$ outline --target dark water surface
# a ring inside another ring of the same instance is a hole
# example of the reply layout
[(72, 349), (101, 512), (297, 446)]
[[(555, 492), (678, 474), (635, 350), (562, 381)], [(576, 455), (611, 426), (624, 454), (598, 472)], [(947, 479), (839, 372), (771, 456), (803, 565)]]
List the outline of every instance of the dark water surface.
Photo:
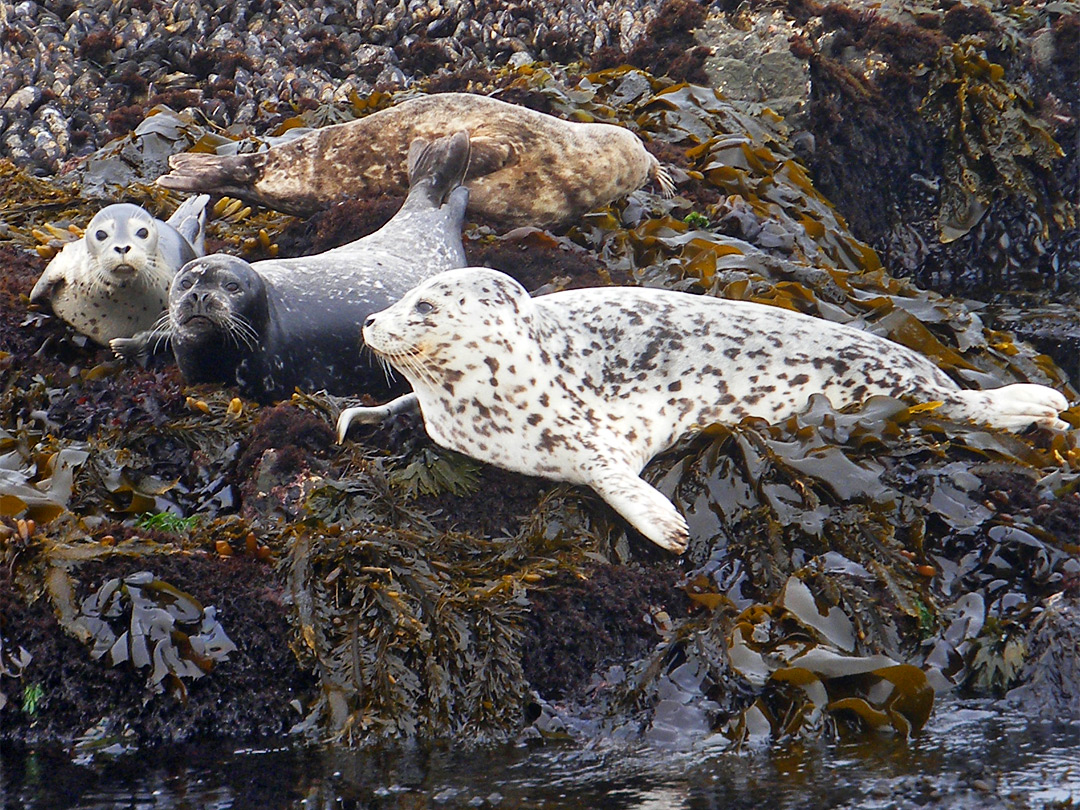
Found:
[(726, 752), (704, 740), (682, 751), (603, 743), (506, 746), (469, 751), (451, 749), (355, 751), (339, 747), (301, 748), (285, 744), (251, 748), (213, 744), (141, 751), (77, 764), (64, 754), (2, 750), (0, 792), (3, 809), (50, 810), (57, 808), (155, 810), (317, 808), (610, 808), (614, 810), (836, 808), (954, 807), (959, 808), (1068, 808), (1080, 804), (1080, 725), (1038, 723), (988, 704), (956, 702), (938, 711), (920, 737), (906, 741), (882, 734), (830, 746), (776, 746), (739, 753)]

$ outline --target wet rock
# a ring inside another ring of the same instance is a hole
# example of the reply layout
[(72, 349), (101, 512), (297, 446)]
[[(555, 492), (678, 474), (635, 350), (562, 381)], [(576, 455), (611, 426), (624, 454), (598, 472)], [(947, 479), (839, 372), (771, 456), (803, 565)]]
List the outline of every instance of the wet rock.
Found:
[[(1075, 722), (1080, 719), (1080, 600), (1061, 592), (1048, 599), (1042, 612), (1025, 639), (1026, 660), (1020, 676), (1023, 685), (1010, 691), (1006, 700), (1026, 715), (1064, 722)], [(1075, 575), (1080, 583), (1080, 569)]]
[(789, 40), (798, 33), (795, 23), (778, 10), (768, 15), (741, 15), (731, 20), (724, 16), (712, 16), (695, 35), (696, 39), (710, 49), (711, 55), (706, 59), (704, 69), (710, 83), (729, 98), (762, 103), (788, 118), (797, 117), (805, 109), (810, 97), (810, 68), (806, 61), (792, 54)]

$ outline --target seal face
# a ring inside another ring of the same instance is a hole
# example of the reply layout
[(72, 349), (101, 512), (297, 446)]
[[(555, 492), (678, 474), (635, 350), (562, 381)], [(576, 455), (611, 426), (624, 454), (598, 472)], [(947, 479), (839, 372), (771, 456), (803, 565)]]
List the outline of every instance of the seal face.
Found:
[[(236, 384), (247, 395), (265, 402), (290, 396), (295, 388), (354, 395), (366, 390), (386, 391), (389, 382), (376, 364), (356, 364), (356, 348), (361, 344), (360, 325), (371, 312), (384, 308), (420, 282), (438, 272), (466, 264), (460, 232), (469, 192), (459, 185), (469, 160), (469, 139), (463, 131), (428, 145), (417, 141), (410, 155), (412, 186), (408, 198), (390, 222), (374, 234), (332, 250), (306, 257), (249, 263), (233, 256), (213, 255), (190, 262), (176, 275), (169, 292), (168, 334), (177, 363), (186, 381)], [(144, 341), (154, 342), (153, 332)]]
[(157, 179), (160, 185), (177, 190), (208, 191), (233, 196), (303, 217), (348, 196), (373, 196), (404, 191), (408, 179), (402, 169), (409, 144), (416, 138), (430, 141), (463, 129), (469, 133), (473, 152), (465, 183), (470, 193), (469, 209), (508, 226), (551, 226), (576, 221), (584, 213), (622, 197), (655, 178), (667, 194), (672, 188), (671, 180), (635, 133), (611, 124), (571, 122), (485, 96), (465, 93), (446, 93), (414, 98), (356, 121), (322, 128), (260, 153), (224, 156), (188, 152), (170, 158), (171, 172)]
[(170, 282), (181, 266), (203, 253), (206, 195), (201, 195), (182, 204), (167, 222), (159, 221), (143, 208), (129, 204), (116, 204), (105, 207), (92, 218), (82, 239), (67, 245), (48, 265), (31, 292), (30, 302), (45, 306), (77, 330), (101, 344), (151, 328), (165, 310)]
[[(963, 391), (930, 361), (900, 345), (854, 328), (766, 305), (646, 288), (588, 288), (533, 298), (511, 277), (487, 268), (465, 268), (444, 273), (425, 282), (388, 309), (369, 318), (363, 329), (366, 345), (402, 372), (412, 385), (429, 434), (436, 443), (507, 469), (590, 486), (648, 539), (671, 551), (682, 552), (688, 539), (686, 523), (668, 499), (637, 476), (647, 462), (695, 426), (735, 422), (750, 414), (774, 421), (800, 411), (813, 393), (823, 393), (837, 408), (876, 395), (942, 402), (942, 412), (1019, 430), (1032, 424), (1061, 428), (1057, 413), (1068, 405), (1061, 393), (1039, 385), (1014, 385), (990, 391)], [(354, 414), (346, 411), (338, 425), (342, 436)]]

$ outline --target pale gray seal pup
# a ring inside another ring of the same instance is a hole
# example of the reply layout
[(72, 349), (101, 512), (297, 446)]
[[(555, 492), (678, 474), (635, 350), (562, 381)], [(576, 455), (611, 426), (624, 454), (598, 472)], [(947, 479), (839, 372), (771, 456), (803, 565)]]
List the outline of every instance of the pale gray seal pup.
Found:
[(225, 156), (188, 152), (170, 157), (171, 172), (157, 179), (158, 184), (172, 189), (225, 194), (296, 215), (307, 215), (349, 196), (363, 197), (402, 192), (408, 179), (402, 168), (409, 145), (416, 137), (429, 141), (462, 129), (469, 133), (473, 153), (465, 184), (470, 192), (469, 209), (505, 225), (546, 227), (577, 221), (583, 214), (633, 192), (653, 177), (667, 194), (673, 188), (669, 176), (632, 131), (611, 124), (572, 122), (477, 94), (445, 93), (413, 98), (355, 121), (325, 127), (263, 152)]
[(295, 388), (353, 395), (368, 391), (386, 392), (390, 384), (376, 363), (356, 364), (354, 355), (361, 344), (360, 327), (368, 315), (391, 304), (417, 284), (438, 272), (465, 265), (461, 231), (469, 191), (460, 185), (469, 162), (470, 145), (467, 133), (459, 132), (430, 144), (415, 140), (407, 159), (412, 184), (408, 197), (393, 218), (377, 232), (335, 249), (307, 257), (249, 262), (220, 253), (187, 263), (172, 281), (168, 312), (160, 330), (131, 341), (114, 341), (113, 348), (127, 357), (156, 342), (161, 331), (168, 335), (177, 364), (186, 381), (236, 384), (245, 395), (267, 402), (290, 396)]
[(105, 207), (92, 218), (82, 238), (65, 246), (50, 262), (31, 291), (30, 302), (46, 309), (98, 343), (104, 345), (114, 338), (123, 338), (151, 328), (166, 308), (170, 283), (182, 265), (205, 254), (206, 194), (185, 200), (167, 221), (158, 220), (143, 208), (130, 204), (115, 204)]
[(1033, 424), (1061, 430), (1068, 426), (1056, 417), (1068, 404), (1063, 394), (1042, 385), (1017, 384), (991, 390), (962, 390), (929, 360), (898, 344), (858, 329), (767, 305), (647, 288), (585, 288), (532, 298), (514, 278), (487, 268), (464, 268), (435, 276), (365, 323), (362, 334), (369, 348), (402, 372), (415, 393), (379, 409), (346, 409), (338, 421), (339, 439), (357, 416), (366, 421), (418, 402), (428, 434), (438, 444), (512, 471), (590, 486), (644, 536), (671, 552), (682, 552), (688, 540), (687, 524), (670, 501), (637, 476), (646, 463), (695, 426), (736, 422), (751, 414), (774, 422), (800, 411), (814, 393), (822, 393), (838, 408), (879, 394), (919, 402), (941, 402), (939, 413), (1018, 431)]

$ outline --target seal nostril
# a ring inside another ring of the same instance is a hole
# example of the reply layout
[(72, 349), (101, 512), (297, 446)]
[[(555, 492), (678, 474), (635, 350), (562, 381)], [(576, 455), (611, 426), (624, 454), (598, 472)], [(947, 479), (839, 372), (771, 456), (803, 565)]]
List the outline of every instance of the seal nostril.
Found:
[(375, 316), (368, 316), (364, 322), (364, 328), (371, 326), (375, 323)]

